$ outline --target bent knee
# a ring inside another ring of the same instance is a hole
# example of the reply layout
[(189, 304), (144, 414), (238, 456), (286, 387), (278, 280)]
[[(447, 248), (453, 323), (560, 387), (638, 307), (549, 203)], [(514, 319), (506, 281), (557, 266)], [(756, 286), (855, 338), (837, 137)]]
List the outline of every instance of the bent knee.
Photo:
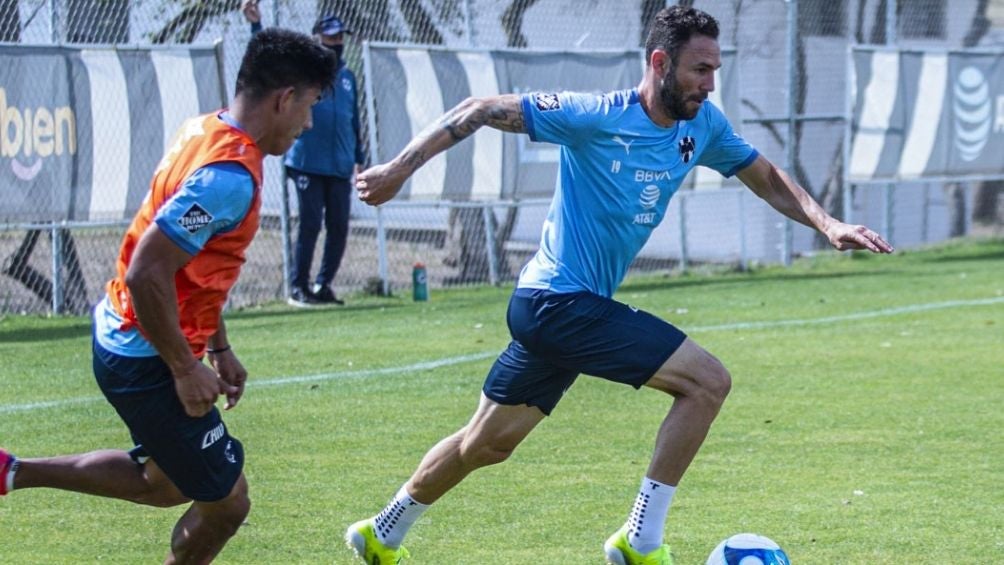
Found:
[(706, 373), (700, 381), (701, 391), (710, 401), (718, 405), (723, 404), (731, 389), (732, 383), (731, 375), (721, 362), (716, 359), (714, 363), (710, 365)]
[(251, 509), (251, 503), (246, 490), (240, 493), (234, 493), (222, 500), (210, 503), (196, 503), (201, 505), (200, 509), (204, 518), (219, 536), (228, 538), (233, 536), (243, 524)]
[(246, 481), (242, 478), (235, 486), (230, 495), (219, 503), (223, 505), (223, 513), (227, 515), (229, 521), (235, 523), (238, 528), (250, 512), (251, 504)]
[(719, 407), (723, 404), (731, 389), (732, 379), (728, 370), (717, 358), (703, 350), (699, 350), (699, 354), (691, 358), (691, 362), (662, 371), (649, 381), (647, 385), (677, 397), (687, 397), (697, 399), (711, 406)]
[(242, 498), (231, 502), (220, 525), (226, 530), (225, 534), (234, 535), (237, 531), (244, 523), (250, 512), (251, 506), (251, 501), (246, 495)]

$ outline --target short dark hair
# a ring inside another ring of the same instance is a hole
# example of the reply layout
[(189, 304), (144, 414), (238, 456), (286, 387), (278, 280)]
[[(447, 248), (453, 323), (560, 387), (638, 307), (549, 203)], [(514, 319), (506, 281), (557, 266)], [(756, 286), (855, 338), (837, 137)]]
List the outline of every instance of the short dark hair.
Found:
[(255, 101), (263, 98), (273, 91), (291, 86), (298, 89), (314, 87), (325, 89), (332, 85), (338, 62), (333, 51), (325, 48), (308, 35), (286, 29), (271, 27), (254, 34), (248, 44), (237, 77), (235, 94), (245, 96)]
[(674, 65), (677, 61), (681, 47), (695, 35), (703, 35), (717, 40), (719, 35), (718, 21), (712, 16), (698, 9), (677, 5), (662, 9), (658, 12), (652, 22), (645, 46), (646, 50), (646, 60), (649, 60), (654, 50), (661, 49), (669, 54)]

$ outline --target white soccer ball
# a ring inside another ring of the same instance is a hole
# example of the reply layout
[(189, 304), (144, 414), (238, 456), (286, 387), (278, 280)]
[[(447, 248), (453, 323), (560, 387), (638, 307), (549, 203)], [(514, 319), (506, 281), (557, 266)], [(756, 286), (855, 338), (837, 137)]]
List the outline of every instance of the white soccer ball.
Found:
[(742, 533), (734, 535), (723, 541), (713, 550), (706, 561), (706, 565), (791, 565), (788, 557), (778, 544), (766, 537), (750, 533)]

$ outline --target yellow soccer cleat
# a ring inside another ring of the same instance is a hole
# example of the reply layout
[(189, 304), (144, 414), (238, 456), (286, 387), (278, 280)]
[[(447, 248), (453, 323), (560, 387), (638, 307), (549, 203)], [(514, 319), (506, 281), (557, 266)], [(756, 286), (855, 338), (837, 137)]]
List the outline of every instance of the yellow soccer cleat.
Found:
[(366, 519), (355, 523), (348, 528), (345, 535), (345, 541), (347, 546), (354, 551), (357, 557), (363, 560), (366, 565), (398, 565), (405, 559), (410, 557), (409, 552), (403, 546), (395, 549), (386, 546), (380, 542), (376, 535), (372, 519)]
[(627, 538), (627, 527), (623, 526), (605, 542), (604, 548), (608, 565), (673, 565), (670, 549), (668, 545), (664, 544), (657, 549), (647, 554), (643, 555), (631, 547)]

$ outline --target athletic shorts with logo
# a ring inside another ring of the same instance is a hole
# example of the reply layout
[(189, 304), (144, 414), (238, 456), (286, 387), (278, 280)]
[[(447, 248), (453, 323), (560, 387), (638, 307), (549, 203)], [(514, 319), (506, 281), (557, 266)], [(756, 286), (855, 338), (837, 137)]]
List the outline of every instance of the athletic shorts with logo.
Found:
[(188, 416), (176, 393), (173, 377), (166, 363), (159, 357), (129, 357), (118, 355), (105, 349), (95, 340), (93, 346), (93, 371), (99, 387), (126, 424), (137, 447), (130, 452), (135, 461), (142, 463), (149, 456), (185, 496), (197, 501), (210, 502), (226, 498), (242, 473), (244, 456), (242, 444), (229, 434), (217, 407), (198, 419)]
[(564, 393), (581, 373), (639, 388), (646, 383), (686, 339), (686, 334), (671, 324), (648, 313), (590, 292), (556, 293), (545, 290), (518, 288), (511, 296), (506, 320), (513, 339), (489, 371), (483, 389), (485, 395), (499, 404), (536, 406), (549, 415)]

